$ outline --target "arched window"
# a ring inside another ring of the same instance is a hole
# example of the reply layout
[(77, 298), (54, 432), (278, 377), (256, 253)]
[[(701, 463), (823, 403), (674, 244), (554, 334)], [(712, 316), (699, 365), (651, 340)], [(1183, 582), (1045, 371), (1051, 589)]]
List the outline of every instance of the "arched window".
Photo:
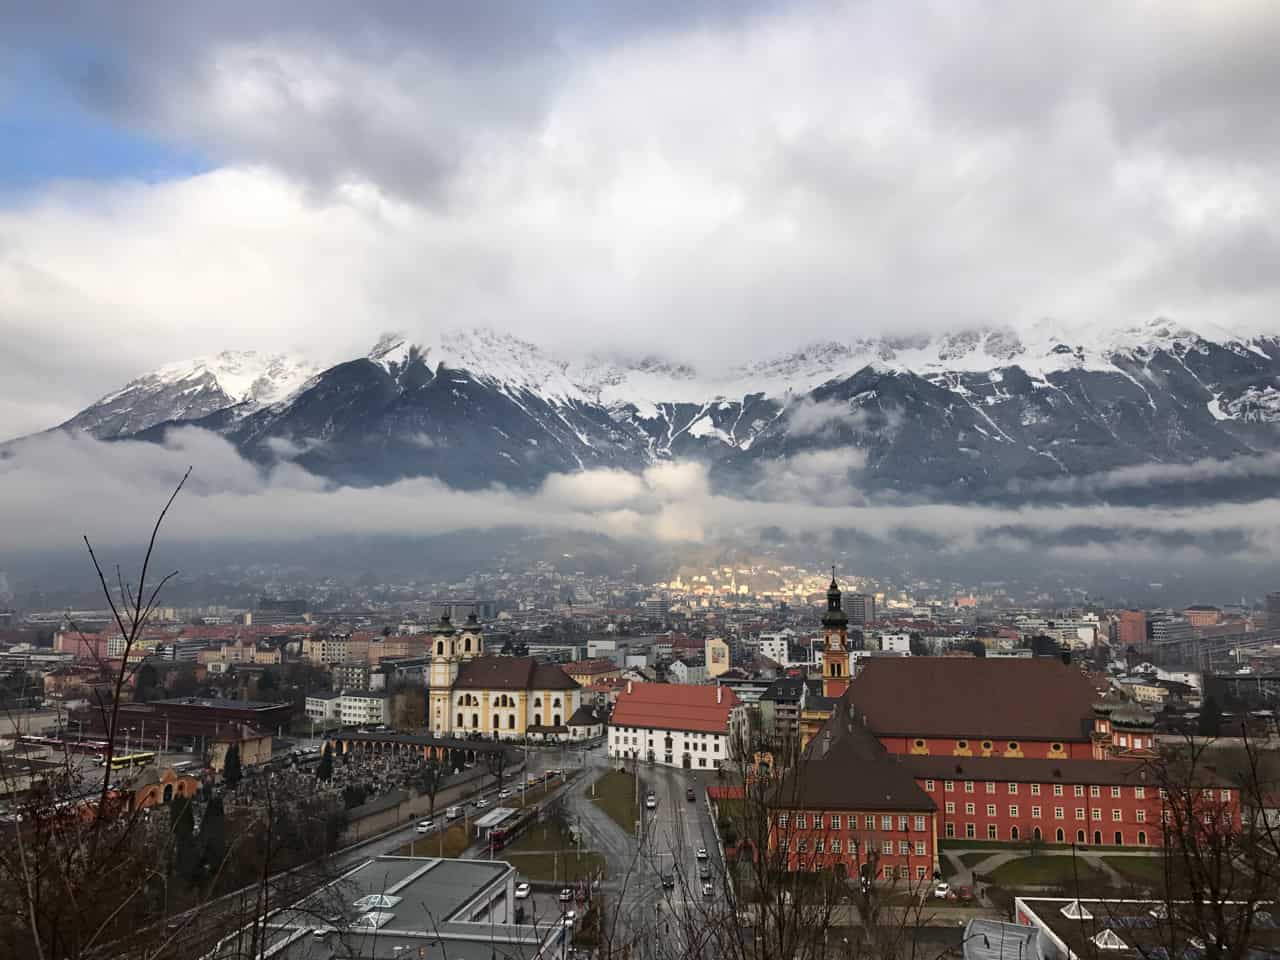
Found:
[(1062, 828), (1058, 828), (1056, 832), (1056, 843), (1065, 843), (1065, 833)]
[(463, 715), (460, 711), (457, 715), (456, 724), (456, 728), (462, 728), (464, 723), (464, 719)]
[(542, 715), (539, 713), (535, 715), (534, 719), (534, 723), (537, 727), (542, 725)]
[(472, 645), (470, 636), (465, 638), (464, 645), (464, 652), (471, 652)]
[(516, 719), (514, 715), (508, 715), (508, 729), (515, 729), (515, 719)]
[(1101, 845), (1102, 841), (1102, 835), (1101, 831), (1094, 831), (1094, 839), (1093, 841), (1095, 845)]
[(1011, 827), (1010, 832), (1010, 839), (1016, 842), (1019, 838), (1019, 829), (1016, 825)]
[(553, 716), (553, 726), (559, 726), (561, 723), (561, 714), (555, 713)]
[(500, 729), (500, 717), (495, 713), (493, 717), (492, 728), (495, 732)]
[(535, 708), (539, 708), (543, 705), (540, 697), (536, 697), (533, 705)]
[(444, 640), (438, 640), (436, 646), (436, 652), (439, 657), (444, 655)]
[(557, 696), (554, 699), (553, 703), (553, 707), (558, 708), (562, 707), (561, 698)]
[(1124, 843), (1123, 839), (1123, 835), (1121, 831), (1116, 831), (1114, 835), (1114, 841), (1116, 846), (1122, 846)]
[(1137, 835), (1137, 841), (1139, 845), (1146, 845), (1147, 841), (1147, 837), (1145, 831), (1139, 831)]
[(472, 713), (472, 726), (475, 730), (479, 728), (479, 717), (478, 713)]

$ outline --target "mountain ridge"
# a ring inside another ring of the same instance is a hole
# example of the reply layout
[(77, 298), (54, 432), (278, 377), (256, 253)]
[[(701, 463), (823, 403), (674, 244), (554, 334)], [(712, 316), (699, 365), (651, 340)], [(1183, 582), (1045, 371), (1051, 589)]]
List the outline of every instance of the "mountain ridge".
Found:
[(266, 463), (292, 449), (299, 464), (342, 483), (376, 484), (413, 476), (432, 476), (463, 487), (534, 485), (549, 473), (604, 467), (636, 470), (659, 460), (689, 458), (707, 463), (721, 483), (747, 491), (778, 479), (774, 464), (821, 450), (852, 448), (860, 452), (858, 469), (830, 477), (834, 486), (855, 481), (862, 489), (980, 497), (1139, 464), (1173, 464), (1267, 453), (1280, 449), (1280, 338), (1197, 331), (1161, 318), (1123, 330), (1066, 332), (1046, 322), (1021, 331), (996, 326), (924, 335), (823, 341), (713, 375), (659, 356), (562, 358), (520, 338), (488, 329), (442, 331), (428, 338), (385, 335), (367, 354), (323, 369), (302, 358), (230, 352), (153, 371), (110, 393), (60, 426), (106, 439), (160, 439), (172, 425), (198, 425), (224, 435), (250, 458)]

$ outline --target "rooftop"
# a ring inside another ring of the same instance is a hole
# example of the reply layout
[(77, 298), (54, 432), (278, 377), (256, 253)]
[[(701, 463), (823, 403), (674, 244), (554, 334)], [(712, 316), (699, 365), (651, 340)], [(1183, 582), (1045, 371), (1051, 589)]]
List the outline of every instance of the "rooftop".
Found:
[(630, 683), (619, 696), (611, 718), (611, 725), (727, 734), (731, 710), (741, 702), (731, 688), (706, 685)]
[(784, 776), (774, 795), (774, 805), (793, 809), (875, 811), (934, 811), (937, 805), (916, 783), (912, 773), (896, 756), (889, 754), (873, 733), (857, 720), (847, 703), (842, 701), (820, 733), (811, 740), (798, 764)]
[(1093, 688), (1082, 671), (1054, 659), (908, 657), (867, 659), (846, 695), (878, 735), (990, 738), (1062, 741), (1087, 741), (1093, 728)]
[(481, 656), (465, 661), (461, 664), (454, 689), (568, 690), (576, 689), (580, 686), (559, 665), (543, 663), (530, 657)]
[[(272, 916), (267, 926), (268, 944), (263, 953), (282, 960), (313, 960), (318, 957), (347, 956), (387, 960), (409, 956), (443, 960), (513, 960), (538, 955), (540, 948), (557, 943), (561, 931), (554, 921), (536, 926), (509, 923), (508, 911), (513, 909), (514, 869), (506, 862), (382, 856), (364, 862), (331, 885)], [(209, 954), (215, 960), (229, 960), (237, 947), (234, 935)]]
[[(1192, 931), (1198, 925), (1179, 921), (1180, 902), (1166, 903), (1160, 900), (1029, 898), (1017, 898), (1014, 905), (1017, 915), (1040, 929), (1051, 945), (1043, 953), (1082, 957), (1114, 956), (1118, 960), (1203, 960), (1207, 953)], [(1280, 934), (1269, 903), (1255, 904), (1247, 949), (1241, 955), (1256, 960), (1280, 956)], [(1250, 908), (1248, 904), (1225, 902), (1224, 907), (1225, 927), (1232, 934), (1246, 921), (1238, 911)]]

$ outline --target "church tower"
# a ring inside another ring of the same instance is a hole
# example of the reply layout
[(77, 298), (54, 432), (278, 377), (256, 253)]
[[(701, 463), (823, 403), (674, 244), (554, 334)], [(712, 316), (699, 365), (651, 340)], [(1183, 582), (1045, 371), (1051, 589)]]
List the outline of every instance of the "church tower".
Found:
[(453, 685), (457, 677), (459, 664), (457, 648), (459, 639), (448, 615), (444, 613), (435, 627), (432, 642), (428, 684), (429, 692), (429, 722), (431, 730), (437, 734), (448, 734), (451, 729), (450, 697)]
[(483, 655), (483, 635), (476, 613), (474, 609), (468, 616), (458, 638), (458, 655), (464, 661)]
[(842, 608), (841, 592), (835, 578), (835, 572), (833, 567), (832, 579), (827, 592), (827, 609), (823, 619), (825, 645), (822, 660), (823, 695), (830, 698), (841, 698), (847, 690), (850, 682), (850, 662), (847, 631), (849, 618)]

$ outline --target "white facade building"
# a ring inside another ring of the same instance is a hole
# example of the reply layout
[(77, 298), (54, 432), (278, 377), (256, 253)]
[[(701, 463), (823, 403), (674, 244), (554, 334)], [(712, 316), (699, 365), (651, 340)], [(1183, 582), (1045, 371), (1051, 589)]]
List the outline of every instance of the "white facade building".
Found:
[(375, 725), (388, 723), (389, 718), (388, 698), (383, 694), (357, 691), (343, 693), (339, 699), (339, 718), (343, 724)]
[(733, 746), (745, 731), (745, 707), (730, 688), (722, 686), (629, 683), (626, 691), (619, 696), (608, 729), (608, 755), (619, 764), (631, 760), (696, 770), (716, 769), (733, 758)]

